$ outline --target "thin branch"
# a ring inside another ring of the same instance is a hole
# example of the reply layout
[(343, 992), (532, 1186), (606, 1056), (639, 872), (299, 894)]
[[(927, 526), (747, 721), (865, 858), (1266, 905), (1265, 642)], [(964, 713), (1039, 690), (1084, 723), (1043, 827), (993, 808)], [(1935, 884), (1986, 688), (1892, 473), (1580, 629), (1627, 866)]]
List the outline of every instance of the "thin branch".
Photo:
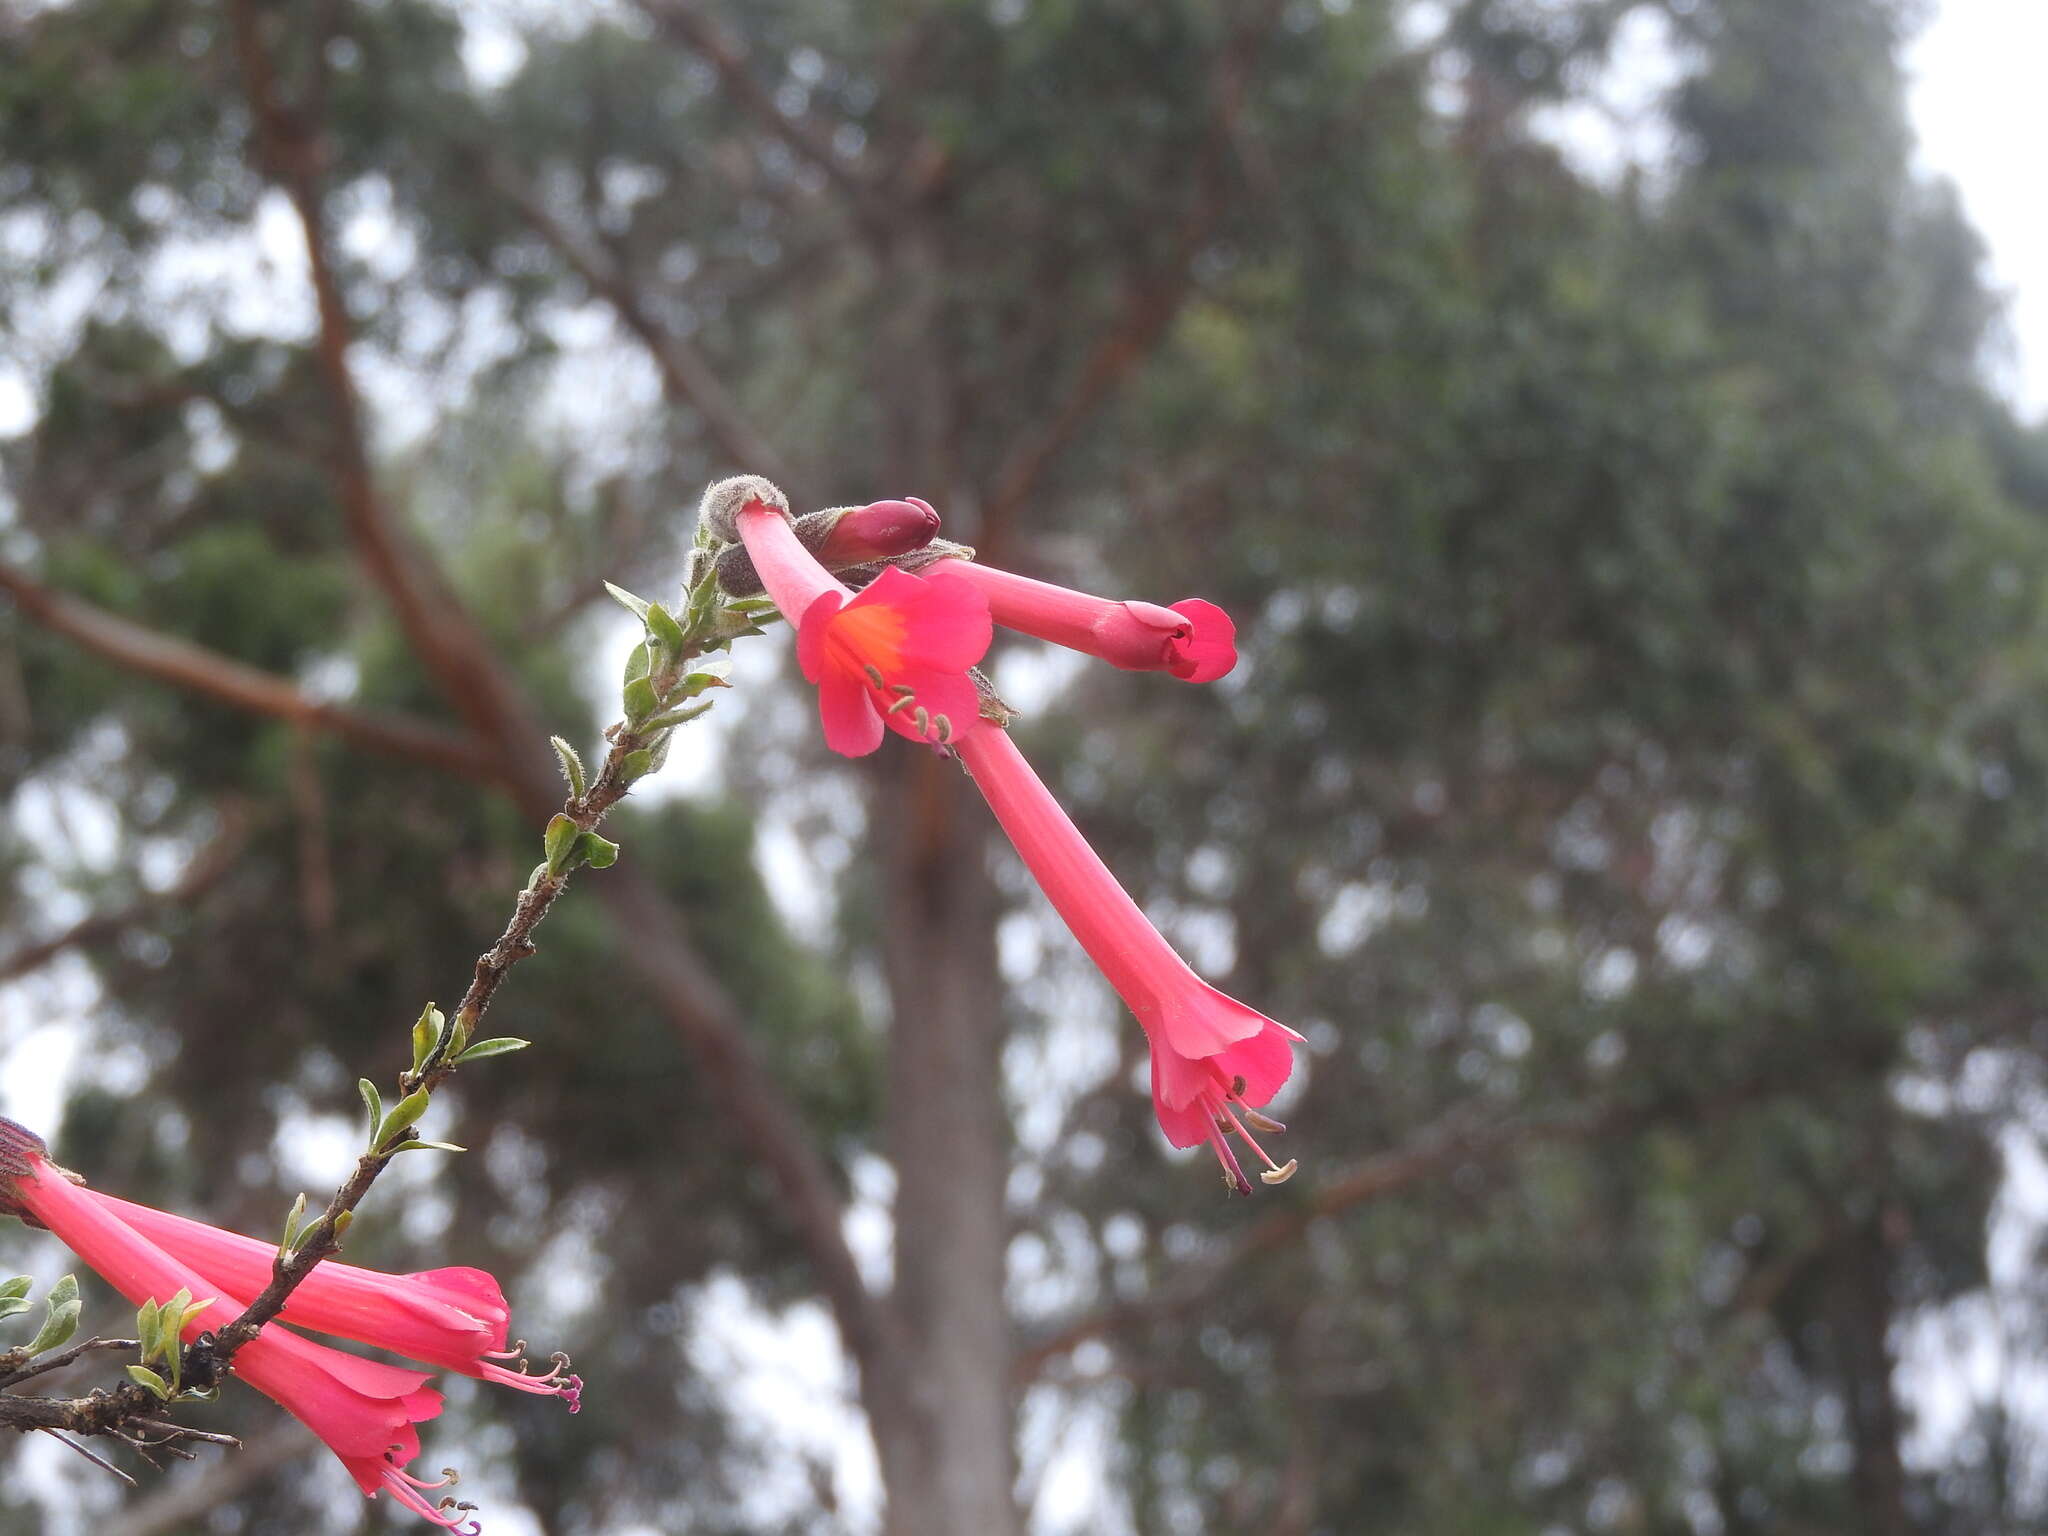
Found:
[(1071, 384), (1042, 421), (1022, 432), (998, 465), (985, 498), (979, 543), (990, 549), (999, 546), (1013, 516), (1034, 493), (1046, 471), (1084, 427), (1097, 408), (1156, 347), (1181, 308), (1192, 286), (1193, 260), (1210, 236), (1224, 203), (1224, 172), (1259, 45), (1278, 21), (1283, 0), (1266, 0), (1235, 29), (1217, 56), (1210, 75), (1211, 123), (1194, 168), (1196, 192), (1163, 266), (1136, 281), (1123, 317), (1090, 351)]
[(434, 725), (397, 716), (357, 710), (313, 698), (290, 681), (168, 634), (147, 628), (79, 599), (44, 587), (17, 568), (0, 563), (0, 587), (26, 617), (131, 672), (211, 697), (234, 708), (333, 733), (367, 750), (426, 764), (469, 781), (491, 783), (502, 775), (491, 755), (476, 743)]
[(738, 468), (762, 474), (791, 490), (790, 466), (750, 421), (709, 362), (692, 344), (656, 320), (613, 259), (551, 212), (540, 194), (510, 161), (495, 152), (483, 151), (479, 153), (485, 177), (525, 221), (614, 312), (624, 326), (642, 343), (659, 371), (667, 397), (698, 412), (721, 450)]
[[(235, 0), (231, 7), (233, 36), (254, 126), (253, 153), (261, 168), (281, 185), (301, 222), (318, 316), (315, 356), (328, 400), (330, 427), (329, 469), (353, 540), (372, 576), (390, 598), (405, 636), (430, 670), (443, 681), (451, 705), (477, 735), (496, 740), (508, 756), (522, 751), (537, 764), (539, 734), (526, 719), (524, 703), (495, 661), (483, 636), (461, 615), (450, 592), (385, 513), (369, 464), (360, 400), (348, 359), (353, 333), (326, 240), (321, 174), (326, 150), (320, 126), (285, 104), (279, 95), (255, 0)], [(527, 723), (523, 740), (507, 739), (496, 730), (508, 718)]]
[(831, 141), (811, 120), (784, 113), (771, 91), (747, 65), (744, 46), (697, 0), (641, 0), (641, 8), (662, 31), (703, 57), (718, 74), (729, 98), (761, 127), (825, 176), (846, 202), (856, 221), (872, 230), (879, 216), (873, 185), (833, 148)]
[(202, 1516), (237, 1497), (280, 1468), (318, 1449), (319, 1441), (297, 1422), (285, 1422), (258, 1436), (251, 1436), (239, 1455), (170, 1481), (122, 1509), (105, 1527), (105, 1536), (160, 1536), (195, 1527)]
[(1087, 1340), (1128, 1330), (1143, 1323), (1199, 1309), (1233, 1272), (1270, 1251), (1293, 1243), (1317, 1222), (1410, 1187), (1449, 1168), (1474, 1160), (1502, 1156), (1537, 1141), (1585, 1137), (1624, 1123), (1633, 1123), (1633, 1117), (1581, 1115), (1543, 1120), (1490, 1121), (1467, 1109), (1450, 1113), (1406, 1145), (1375, 1156), (1347, 1176), (1325, 1185), (1306, 1201), (1263, 1218), (1208, 1264), (1183, 1269), (1173, 1284), (1144, 1297), (1108, 1307), (1074, 1321), (1037, 1340), (1018, 1353), (1013, 1366), (1018, 1381), (1033, 1380), (1049, 1362)]
[[(38, 1356), (27, 1356), (25, 1350), (9, 1351), (0, 1355), (0, 1389), (6, 1389), (48, 1373), (64, 1368), (89, 1353), (105, 1350), (133, 1351), (139, 1349), (139, 1340), (93, 1337), (63, 1349)], [(8, 1362), (16, 1356), (22, 1357), (25, 1363), (9, 1367)]]
[(42, 1426), (43, 1431), (97, 1467), (113, 1476), (133, 1489), (139, 1486), (133, 1477), (87, 1447), (55, 1429), (48, 1426)]
[[(93, 946), (114, 937), (166, 907), (188, 905), (208, 890), (232, 869), (247, 840), (247, 820), (237, 805), (223, 806), (220, 829), (198, 853), (174, 883), (160, 892), (150, 892), (118, 910), (90, 915), (57, 935), (25, 946), (0, 959), (0, 983), (10, 982), (73, 949)], [(10, 1383), (0, 1376), (0, 1388)]]
[[(333, 461), (341, 500), (367, 569), (392, 604), (428, 672), (479, 733), (497, 744), (504, 759), (504, 785), (528, 816), (545, 821), (558, 793), (551, 758), (518, 690), (425, 551), (397, 537), (370, 477), (349, 361), (350, 329), (327, 255), (319, 183), (320, 147), (276, 97), (253, 0), (234, 0), (235, 32), (255, 121), (258, 155), (285, 183), (303, 226), (320, 314), (320, 355), (341, 443)], [(845, 1238), (839, 1197), (832, 1172), (782, 1089), (761, 1064), (747, 1038), (744, 1014), (689, 943), (682, 918), (654, 886), (627, 870), (598, 885), (623, 933), (626, 959), (648, 983), (753, 1152), (778, 1184), (783, 1209), (803, 1244), (874, 1401), (894, 1412), (913, 1398), (896, 1348), (899, 1323), (865, 1284)]]

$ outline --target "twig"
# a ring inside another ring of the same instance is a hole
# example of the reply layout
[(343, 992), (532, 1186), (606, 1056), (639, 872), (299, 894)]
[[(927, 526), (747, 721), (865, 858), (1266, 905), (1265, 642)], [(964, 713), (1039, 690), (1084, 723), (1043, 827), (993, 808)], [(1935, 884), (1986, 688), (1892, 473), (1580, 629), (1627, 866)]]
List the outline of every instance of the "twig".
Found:
[[(247, 820), (238, 805), (223, 805), (220, 829), (173, 884), (162, 891), (147, 893), (124, 907), (86, 917), (57, 935), (25, 946), (0, 960), (0, 983), (11, 981), (36, 969), (71, 949), (89, 946), (113, 937), (164, 907), (186, 905), (212, 887), (232, 869), (247, 839)], [(9, 1383), (1, 1376), (0, 1388)]]
[[(365, 565), (392, 605), (426, 669), (466, 720), (501, 752), (501, 781), (526, 815), (546, 821), (556, 800), (554, 769), (516, 685), (425, 552), (396, 536), (369, 473), (348, 359), (351, 329), (328, 261), (319, 190), (320, 150), (304, 124), (277, 100), (253, 0), (234, 0), (235, 33), (256, 126), (258, 154), (284, 181), (303, 226), (319, 306), (321, 363), (342, 444), (334, 459), (337, 489)], [(743, 1013), (689, 943), (681, 916), (651, 883), (627, 870), (598, 886), (623, 934), (627, 959), (648, 983), (753, 1152), (778, 1185), (781, 1206), (802, 1242), (873, 1400), (886, 1406), (908, 1403), (915, 1396), (899, 1351), (900, 1323), (864, 1282), (845, 1235), (834, 1175), (780, 1085), (765, 1070), (748, 1042)]]
[(1313, 1223), (1408, 1187), (1451, 1166), (1479, 1157), (1501, 1155), (1535, 1141), (1583, 1137), (1633, 1119), (1617, 1113), (1594, 1116), (1582, 1114), (1543, 1120), (1485, 1121), (1478, 1113), (1462, 1109), (1451, 1112), (1408, 1144), (1369, 1160), (1350, 1175), (1321, 1187), (1308, 1201), (1265, 1218), (1207, 1265), (1183, 1270), (1175, 1284), (1143, 1298), (1105, 1308), (1060, 1327), (1019, 1352), (1013, 1366), (1019, 1381), (1033, 1380), (1049, 1362), (1087, 1340), (1128, 1329), (1143, 1322), (1192, 1310), (1204, 1303), (1232, 1272), (1264, 1253), (1297, 1240)]
[(697, 411), (720, 448), (738, 467), (766, 475), (792, 491), (791, 466), (750, 422), (712, 366), (692, 344), (655, 320), (616, 262), (548, 210), (539, 193), (506, 158), (492, 151), (478, 152), (485, 177), (528, 224), (612, 310), (640, 342), (656, 366), (669, 399)]
[(1043, 421), (1022, 433), (997, 466), (984, 501), (983, 521), (978, 540), (986, 554), (1000, 545), (1012, 516), (1034, 492), (1046, 470), (1086, 423), (1093, 411), (1152, 351), (1180, 309), (1192, 285), (1193, 260), (1212, 231), (1223, 202), (1223, 173), (1259, 44), (1280, 18), (1281, 0), (1266, 0), (1234, 30), (1215, 60), (1209, 84), (1213, 116), (1195, 166), (1196, 193), (1176, 235), (1170, 256), (1162, 268), (1136, 282), (1124, 316), (1090, 351), (1069, 388)]
[[(234, 1354), (280, 1313), (292, 1293), (321, 1262), (338, 1251), (345, 1221), (410, 1137), (411, 1125), (396, 1125), (358, 1159), (356, 1167), (290, 1254), (279, 1253), (269, 1285), (233, 1320), (212, 1337), (187, 1347), (183, 1379), (203, 1388), (223, 1375)], [(532, 937), (572, 877), (542, 864), (516, 898), (513, 911), (499, 939), (477, 959), (469, 986), (435, 1047), (417, 1069), (401, 1075), (400, 1088), (408, 1096), (437, 1089), (456, 1071), (458, 1060), (507, 975), (519, 961), (537, 952)], [(626, 759), (652, 746), (652, 734), (628, 729), (614, 726), (612, 744), (599, 775), (583, 795), (568, 797), (560, 811), (581, 832), (593, 832), (633, 782)]]
[(133, 1488), (139, 1486), (130, 1475), (88, 1448), (53, 1428), (45, 1426), (42, 1431), (95, 1465)]
[(288, 680), (178, 638), (134, 623), (77, 598), (48, 589), (17, 568), (0, 563), (0, 587), (27, 618), (134, 673), (203, 694), (242, 710), (334, 733), (367, 750), (425, 763), (466, 780), (489, 783), (502, 778), (502, 771), (482, 746), (434, 725), (385, 714), (375, 714), (317, 700)]
[(20, 1354), (26, 1363), (0, 1371), (0, 1389), (10, 1388), (23, 1382), (70, 1365), (86, 1354), (102, 1350), (139, 1350), (139, 1340), (94, 1337), (60, 1350), (35, 1357), (27, 1357), (24, 1351), (11, 1351), (0, 1355), (0, 1365), (5, 1365), (10, 1358)]
[(857, 221), (872, 234), (881, 219), (874, 188), (809, 120), (786, 114), (760, 79), (747, 66), (744, 47), (698, 0), (641, 0), (641, 9), (653, 19), (659, 28), (705, 58), (719, 75), (728, 96), (761, 127), (824, 175), (843, 198)]
[(234, 1499), (284, 1465), (312, 1452), (320, 1443), (296, 1421), (285, 1421), (259, 1435), (251, 1436), (243, 1450), (233, 1458), (211, 1464), (201, 1473), (179, 1475), (126, 1506), (104, 1524), (102, 1536), (166, 1536), (173, 1532), (196, 1528), (201, 1515)]

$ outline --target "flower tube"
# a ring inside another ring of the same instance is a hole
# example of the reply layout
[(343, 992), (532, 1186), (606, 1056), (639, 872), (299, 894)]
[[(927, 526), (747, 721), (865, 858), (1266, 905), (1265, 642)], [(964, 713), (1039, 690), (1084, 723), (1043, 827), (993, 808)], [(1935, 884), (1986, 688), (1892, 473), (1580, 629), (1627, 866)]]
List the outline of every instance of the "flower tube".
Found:
[(1147, 602), (1101, 598), (967, 560), (947, 559), (931, 568), (972, 584), (987, 599), (994, 623), (1091, 655), (1124, 670), (1165, 671), (1183, 681), (1205, 683), (1224, 676), (1236, 665), (1235, 626), (1223, 609), (1202, 599), (1186, 598), (1166, 607)]
[(959, 754), (1025, 864), (1069, 929), (1138, 1019), (1150, 1046), (1152, 1098), (1160, 1126), (1174, 1146), (1212, 1145), (1231, 1190), (1248, 1195), (1252, 1189), (1228, 1139), (1237, 1135), (1265, 1165), (1260, 1178), (1274, 1185), (1292, 1176), (1297, 1163), (1276, 1164), (1251, 1131), (1282, 1132), (1285, 1127), (1258, 1112), (1288, 1079), (1293, 1047), (1303, 1036), (1226, 995), (1197, 976), (1156, 930), (1075, 827), (1003, 729), (991, 726), (964, 739)]
[[(307, 1425), (338, 1457), (367, 1497), (388, 1491), (395, 1501), (436, 1524), (474, 1536), (479, 1529), (460, 1506), (430, 1502), (426, 1494), (446, 1484), (423, 1482), (404, 1469), (421, 1451), (416, 1426), (441, 1412), (442, 1395), (427, 1385), (431, 1376), (344, 1354), (271, 1324), (235, 1353), (233, 1373)], [(49, 1230), (134, 1306), (171, 1299), (182, 1289), (226, 1316), (199, 1314), (185, 1325), (186, 1342), (244, 1310), (250, 1297), (213, 1283), (128, 1225), (48, 1161), (41, 1140), (12, 1122), (0, 1118), (0, 1208), (27, 1216)]]
[[(552, 1373), (539, 1376), (501, 1363), (518, 1359), (524, 1351), (507, 1348), (509, 1310), (497, 1280), (485, 1271), (463, 1267), (395, 1275), (330, 1260), (319, 1265), (295, 1288), (278, 1317), (280, 1322), (369, 1344), (427, 1364), (530, 1393), (561, 1396), (571, 1412), (580, 1410), (581, 1379), (568, 1372), (566, 1357), (557, 1355)], [(240, 1294), (257, 1295), (269, 1282), (276, 1249), (273, 1243), (232, 1233), (195, 1220), (86, 1189), (80, 1192), (217, 1286)]]

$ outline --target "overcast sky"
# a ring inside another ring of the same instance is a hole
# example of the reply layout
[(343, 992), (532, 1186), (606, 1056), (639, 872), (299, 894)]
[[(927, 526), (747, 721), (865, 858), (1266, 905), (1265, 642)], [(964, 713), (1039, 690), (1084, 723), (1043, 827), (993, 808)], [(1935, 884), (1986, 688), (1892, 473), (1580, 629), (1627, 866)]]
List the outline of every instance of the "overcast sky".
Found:
[(2034, 419), (2048, 412), (2048, 194), (2041, 152), (2048, 135), (2048, 111), (2037, 82), (2041, 60), (2048, 55), (2048, 4), (2041, 0), (1940, 0), (1939, 11), (1908, 54), (1912, 113), (1921, 142), (1922, 164), (1956, 181), (1970, 217), (1988, 241), (1994, 282), (2008, 295), (2016, 354), (1997, 363), (1999, 380)]

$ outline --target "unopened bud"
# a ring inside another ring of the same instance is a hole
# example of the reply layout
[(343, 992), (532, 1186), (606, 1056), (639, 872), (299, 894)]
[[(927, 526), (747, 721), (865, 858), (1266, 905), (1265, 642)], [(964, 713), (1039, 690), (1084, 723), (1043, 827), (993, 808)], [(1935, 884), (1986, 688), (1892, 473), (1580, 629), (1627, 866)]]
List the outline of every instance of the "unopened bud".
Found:
[(929, 504), (915, 497), (898, 500), (883, 500), (860, 507), (832, 508), (800, 519), (797, 525), (799, 536), (829, 570), (883, 560), (926, 547), (940, 530), (940, 517)]
[(787, 498), (773, 483), (761, 476), (743, 475), (716, 482), (707, 488), (700, 503), (699, 522), (724, 543), (738, 542), (737, 516), (748, 506), (757, 502), (779, 511), (786, 519), (790, 514)]

